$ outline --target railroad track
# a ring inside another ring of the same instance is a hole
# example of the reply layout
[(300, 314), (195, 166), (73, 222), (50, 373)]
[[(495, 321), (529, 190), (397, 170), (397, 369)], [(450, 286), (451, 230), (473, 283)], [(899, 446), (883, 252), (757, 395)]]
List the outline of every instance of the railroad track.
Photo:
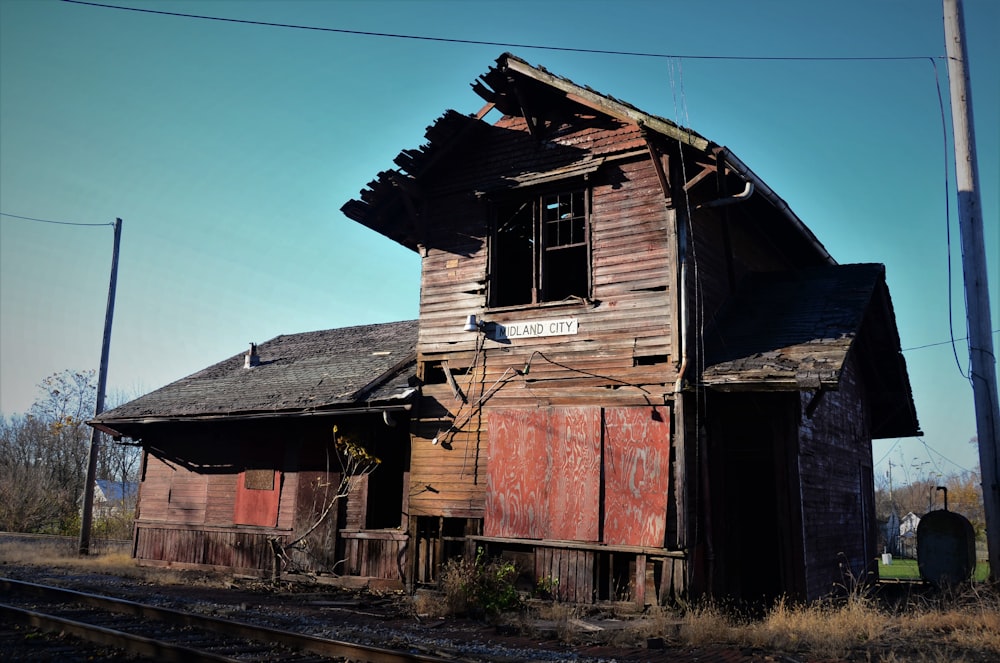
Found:
[(68, 634), (94, 644), (161, 661), (174, 661), (186, 663), (248, 661), (369, 661), (375, 663), (452, 663), (456, 660), (315, 637), (236, 621), (148, 605), (126, 600), (0, 577), (0, 622), (24, 624), (40, 630)]

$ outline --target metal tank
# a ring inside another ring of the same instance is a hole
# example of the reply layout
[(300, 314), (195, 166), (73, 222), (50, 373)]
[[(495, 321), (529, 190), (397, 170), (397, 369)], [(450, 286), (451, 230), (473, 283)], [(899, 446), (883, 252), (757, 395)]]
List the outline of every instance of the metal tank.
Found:
[(938, 587), (954, 585), (968, 580), (974, 571), (976, 562), (975, 551), (975, 533), (970, 521), (958, 513), (947, 511), (947, 489), (939, 486), (938, 490), (945, 490), (944, 509), (928, 512), (920, 521), (917, 528), (917, 552), (918, 566), (921, 577)]

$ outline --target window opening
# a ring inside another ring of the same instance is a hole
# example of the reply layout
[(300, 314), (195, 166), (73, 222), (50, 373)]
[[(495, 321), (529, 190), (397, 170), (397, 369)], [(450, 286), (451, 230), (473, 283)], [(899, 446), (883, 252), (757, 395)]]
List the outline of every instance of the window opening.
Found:
[(557, 301), (572, 297), (587, 297), (589, 293), (589, 252), (587, 195), (581, 190), (543, 195), (499, 205), (496, 211), (492, 261), (492, 305), (497, 306), (512, 306)]

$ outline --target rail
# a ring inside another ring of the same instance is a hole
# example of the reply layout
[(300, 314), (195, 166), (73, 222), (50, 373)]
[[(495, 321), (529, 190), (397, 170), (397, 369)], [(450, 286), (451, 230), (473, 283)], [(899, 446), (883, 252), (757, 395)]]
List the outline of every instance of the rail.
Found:
[[(304, 652), (335, 660), (368, 661), (375, 663), (443, 663), (449, 659), (312, 636), (236, 621), (154, 606), (121, 599), (0, 577), (0, 612), (7, 623), (19, 622), (46, 631), (67, 632), (91, 643), (118, 648), (130, 653), (163, 661), (223, 661), (260, 660), (261, 647), (281, 649), (280, 660), (296, 660)], [(29, 606), (15, 604), (26, 596), (30, 597)], [(268, 660), (275, 660), (275, 654), (268, 654)]]

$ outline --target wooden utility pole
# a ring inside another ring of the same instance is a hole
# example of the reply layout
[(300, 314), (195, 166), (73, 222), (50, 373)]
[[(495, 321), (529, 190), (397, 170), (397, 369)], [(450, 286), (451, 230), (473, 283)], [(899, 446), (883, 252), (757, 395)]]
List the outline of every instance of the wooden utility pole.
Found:
[[(122, 220), (117, 218), (114, 224), (114, 238), (112, 262), (103, 337), (96, 398), (95, 417), (104, 411), (108, 362), (116, 289), (119, 250)], [(88, 467), (84, 495), (81, 528), (79, 540), (79, 555), (89, 555), (94, 494), (100, 438), (97, 428), (92, 428)]]
[(944, 27), (949, 76), (954, 139), (957, 189), (970, 353), (970, 379), (973, 389), (981, 470), (990, 576), (993, 581), (1000, 581), (1000, 491), (998, 457), (1000, 446), (996, 363), (993, 346), (985, 245), (974, 132), (972, 100), (964, 32), (964, 19), (961, 0), (944, 0)]

